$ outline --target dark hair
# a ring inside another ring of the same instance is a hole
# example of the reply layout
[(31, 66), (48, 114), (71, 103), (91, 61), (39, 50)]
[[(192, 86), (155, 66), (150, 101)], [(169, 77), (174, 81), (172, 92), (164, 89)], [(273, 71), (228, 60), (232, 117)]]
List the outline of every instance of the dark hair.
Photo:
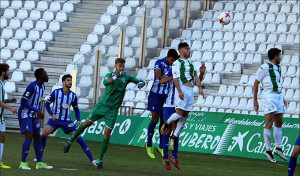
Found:
[(268, 52), (268, 56), (269, 60), (272, 60), (276, 57), (274, 56), (278, 56), (281, 52), (281, 50), (277, 48), (271, 48)]
[(170, 49), (167, 54), (167, 57), (173, 57), (174, 59), (178, 59), (179, 57), (179, 56), (176, 50), (174, 49)]
[(121, 58), (117, 58), (115, 61), (115, 64), (120, 63), (125, 63), (125, 59)]
[(69, 74), (65, 75), (62, 77), (62, 82), (66, 80), (67, 78), (71, 78), (72, 80), (72, 76)]
[(189, 47), (189, 45), (185, 42), (181, 42), (183, 43), (179, 43), (178, 48), (179, 51), (181, 48)]
[(39, 68), (35, 70), (34, 75), (36, 79), (41, 76), (42, 72), (45, 71), (43, 68)]
[(1, 63), (0, 66), (0, 75), (4, 72), (5, 72), (9, 69), (9, 65), (7, 64)]

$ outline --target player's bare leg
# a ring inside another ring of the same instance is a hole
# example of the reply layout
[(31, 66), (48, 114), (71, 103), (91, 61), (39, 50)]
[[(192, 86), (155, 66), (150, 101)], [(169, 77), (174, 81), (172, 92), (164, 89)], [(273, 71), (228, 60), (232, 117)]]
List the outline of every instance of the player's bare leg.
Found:
[(283, 115), (282, 113), (279, 114), (275, 114), (274, 117), (275, 126), (273, 130), (273, 133), (276, 145), (276, 149), (275, 149), (274, 153), (280, 157), (282, 159), (286, 161), (287, 161), (287, 159), (284, 154), (282, 150), (282, 127), (283, 119), (282, 121)]
[(267, 158), (272, 162), (276, 162), (276, 160), (273, 155), (271, 148), (271, 130), (274, 120), (274, 113), (268, 113), (270, 114), (265, 114), (265, 119), (264, 136), (264, 140), (266, 148), (266, 152), (264, 153)]
[(2, 161), (4, 147), (5, 137), (5, 131), (1, 132), (0, 133), (0, 153), (1, 151), (0, 156), (0, 168), (9, 169), (12, 167), (5, 165), (4, 164)]

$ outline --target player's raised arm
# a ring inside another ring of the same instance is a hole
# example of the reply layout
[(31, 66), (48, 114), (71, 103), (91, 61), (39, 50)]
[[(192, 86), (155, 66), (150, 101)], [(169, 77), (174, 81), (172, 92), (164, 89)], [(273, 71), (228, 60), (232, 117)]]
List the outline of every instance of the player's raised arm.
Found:
[(137, 78), (132, 75), (130, 75), (129, 80), (129, 82), (133, 82), (133, 83), (137, 84), (138, 88), (141, 88), (145, 86), (145, 81), (142, 80)]

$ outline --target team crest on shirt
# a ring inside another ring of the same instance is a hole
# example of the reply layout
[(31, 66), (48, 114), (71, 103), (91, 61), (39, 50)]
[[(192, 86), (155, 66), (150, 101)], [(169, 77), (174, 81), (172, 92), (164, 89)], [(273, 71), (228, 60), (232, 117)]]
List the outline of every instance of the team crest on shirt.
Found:
[(66, 103), (63, 103), (61, 106), (65, 109), (67, 109), (70, 105)]
[(125, 83), (125, 78), (124, 79), (123, 77), (122, 82)]
[(36, 128), (40, 128), (40, 124), (38, 123), (37, 122)]
[(28, 127), (30, 126), (26, 125), (26, 129), (30, 128)]

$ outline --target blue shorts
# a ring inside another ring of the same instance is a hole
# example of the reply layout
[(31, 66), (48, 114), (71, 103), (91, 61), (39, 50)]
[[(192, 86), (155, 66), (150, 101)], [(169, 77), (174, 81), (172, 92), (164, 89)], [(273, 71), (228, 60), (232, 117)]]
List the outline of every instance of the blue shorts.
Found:
[(167, 95), (163, 94), (158, 94), (151, 91), (150, 92), (148, 96), (148, 105), (147, 110), (151, 111), (152, 112), (158, 112), (158, 113), (162, 112), (162, 108), (165, 101), (167, 97)]
[(61, 120), (58, 119), (54, 121), (51, 117), (46, 124), (47, 125), (48, 125), (55, 129), (53, 130), (58, 130), (56, 129), (61, 128), (64, 132), (65, 134), (69, 134), (69, 133), (77, 130), (77, 129), (73, 121)]
[(300, 136), (299, 136), (295, 143), (295, 145), (299, 145), (300, 147)]
[(19, 120), (18, 118), (21, 132), (21, 134), (23, 134), (28, 131), (30, 131), (34, 133), (40, 133), (40, 127), (39, 120), (38, 120), (35, 118), (28, 117), (26, 118), (19, 118)]
[(163, 107), (163, 120), (164, 122), (169, 119), (169, 118), (172, 114), (176, 112), (175, 107)]

